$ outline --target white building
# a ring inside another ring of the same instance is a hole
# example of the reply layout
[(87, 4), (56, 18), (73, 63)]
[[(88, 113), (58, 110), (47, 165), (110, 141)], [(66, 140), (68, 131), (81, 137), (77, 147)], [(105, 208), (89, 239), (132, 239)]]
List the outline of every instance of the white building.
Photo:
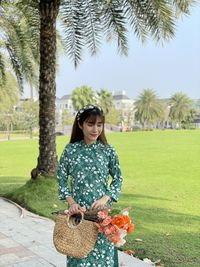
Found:
[(134, 100), (131, 99), (127, 96), (125, 91), (124, 90), (122, 91), (113, 92), (113, 101), (114, 105), (117, 110), (128, 110), (132, 109), (134, 104)]
[(72, 104), (71, 95), (65, 95), (60, 98), (57, 97), (56, 100), (56, 111), (60, 113), (61, 113), (65, 110), (68, 110), (73, 116), (75, 113), (75, 111)]
[(71, 131), (71, 127), (69, 130), (68, 127), (69, 126), (64, 126), (62, 122), (62, 116), (64, 111), (66, 110), (73, 116), (74, 116), (76, 112), (75, 111), (72, 104), (71, 95), (65, 95), (60, 98), (56, 97), (56, 132), (64, 132), (65, 134)]
[(122, 130), (125, 130), (133, 125), (134, 117), (134, 100), (129, 98), (126, 94), (126, 93), (123, 89), (123, 91), (114, 92), (113, 95), (113, 102), (116, 109), (120, 111), (120, 117)]

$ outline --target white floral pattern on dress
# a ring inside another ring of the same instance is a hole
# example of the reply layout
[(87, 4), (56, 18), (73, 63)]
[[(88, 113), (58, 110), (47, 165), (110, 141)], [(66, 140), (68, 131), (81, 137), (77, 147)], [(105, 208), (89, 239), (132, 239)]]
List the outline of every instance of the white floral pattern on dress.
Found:
[[(57, 172), (59, 195), (60, 200), (65, 200), (67, 196), (72, 196), (77, 203), (89, 210), (93, 202), (99, 199), (105, 194), (111, 196), (110, 206), (112, 205), (112, 201), (117, 201), (121, 192), (122, 178), (118, 157), (114, 149), (111, 145), (105, 145), (98, 140), (96, 143), (87, 145), (83, 140), (75, 143), (69, 143), (65, 148), (61, 156), (60, 163)], [(101, 232), (98, 236), (95, 246), (88, 256), (82, 259), (76, 259), (71, 257), (67, 257), (67, 267), (115, 267), (114, 258), (114, 246)], [(109, 186), (109, 176), (113, 177)]]

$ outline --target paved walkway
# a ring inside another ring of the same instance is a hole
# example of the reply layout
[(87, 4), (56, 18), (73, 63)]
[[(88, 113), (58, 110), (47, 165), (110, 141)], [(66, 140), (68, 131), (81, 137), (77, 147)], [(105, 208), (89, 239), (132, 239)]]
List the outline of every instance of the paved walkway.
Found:
[[(11, 203), (0, 197), (0, 266), (9, 267), (50, 267), (54, 266), (59, 267), (65, 267), (66, 265), (64, 255), (60, 254), (56, 251), (52, 242), (52, 234), (54, 223), (52, 220), (38, 216), (19, 207)], [(148, 267), (149, 265), (140, 260), (119, 251), (119, 265), (125, 267)]]

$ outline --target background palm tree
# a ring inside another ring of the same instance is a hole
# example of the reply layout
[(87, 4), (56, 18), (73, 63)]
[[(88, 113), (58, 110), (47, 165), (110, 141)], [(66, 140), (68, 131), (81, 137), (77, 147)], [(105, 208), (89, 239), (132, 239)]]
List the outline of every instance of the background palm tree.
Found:
[(2, 82), (0, 82), (0, 112), (1, 114), (5, 114), (11, 112), (13, 112), (13, 107), (17, 102), (19, 97), (18, 92), (18, 85), (15, 77), (12, 72), (6, 71), (5, 76), (5, 80), (2, 84)]
[(136, 100), (134, 104), (135, 108), (135, 119), (139, 121), (143, 126), (145, 128), (150, 127), (152, 123), (154, 123), (158, 121), (162, 118), (164, 111), (163, 112), (163, 107), (160, 102), (157, 96), (155, 91), (152, 89), (145, 89), (139, 96), (137, 100)]
[(178, 127), (181, 128), (181, 122), (185, 120), (189, 115), (192, 108), (192, 100), (185, 94), (181, 92), (178, 92), (171, 96), (169, 103), (170, 107), (170, 111), (169, 116), (171, 120), (177, 123), (178, 123)]
[(19, 98), (18, 90), (19, 92), (18, 84), (16, 78), (13, 74), (13, 73), (7, 70), (5, 73), (5, 78), (4, 82), (0, 81), (0, 125), (1, 129), (5, 129), (7, 130), (8, 140), (10, 139), (10, 131), (12, 130), (13, 120), (13, 108), (16, 104)]
[(6, 78), (5, 74), (11, 66), (15, 74), (18, 81), (19, 87), (22, 92), (23, 89), (23, 83), (28, 82), (32, 87), (37, 84), (38, 78), (37, 72), (38, 56), (38, 38), (34, 38), (33, 32), (33, 28), (26, 24), (27, 18), (20, 8), (16, 3), (16, 1), (7, 0), (5, 1), (1, 1), (1, 5), (0, 10), (1, 11), (0, 22), (0, 77), (4, 82)]
[(40, 67), (39, 90), (39, 100), (40, 104), (39, 119), (40, 130), (39, 135), (39, 154), (37, 167), (32, 171), (32, 177), (36, 178), (40, 172), (44, 175), (51, 174), (55, 174), (57, 161), (55, 135), (55, 97), (56, 93), (55, 80), (56, 31), (56, 18), (60, 9), (60, 16), (64, 30), (66, 50), (76, 67), (82, 56), (82, 49), (88, 47), (92, 55), (97, 52), (104, 37), (109, 41), (113, 39), (117, 41), (119, 52), (127, 55), (128, 47), (128, 42), (127, 37), (128, 33), (128, 29), (132, 28), (134, 32), (141, 41), (145, 40), (148, 36), (152, 36), (154, 40), (167, 40), (175, 35), (175, 22), (177, 18), (177, 14), (185, 13), (189, 14), (189, 7), (193, 1), (146, 1), (119, 0), (105, 1), (89, 1), (79, 0), (75, 1), (67, 0), (59, 1), (61, 0), (20, 0), (22, 4), (27, 6), (35, 5), (39, 12), (40, 22)]
[(109, 92), (109, 91), (105, 89), (101, 89), (98, 93), (97, 91), (97, 101), (98, 105), (102, 108), (105, 114), (108, 114), (111, 109), (112, 109), (113, 105), (113, 98), (112, 93)]
[(95, 98), (94, 93), (91, 87), (85, 86), (86, 85), (75, 88), (72, 92), (72, 94), (71, 99), (72, 97), (72, 103), (75, 110), (77, 111), (83, 107), (84, 106), (88, 104), (93, 104), (95, 102)]

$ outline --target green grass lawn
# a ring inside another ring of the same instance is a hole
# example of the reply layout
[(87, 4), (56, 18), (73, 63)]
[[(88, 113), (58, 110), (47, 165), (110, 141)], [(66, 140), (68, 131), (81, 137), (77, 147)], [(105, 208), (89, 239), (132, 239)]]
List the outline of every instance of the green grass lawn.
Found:
[[(122, 195), (116, 206), (122, 208), (131, 206), (131, 216), (136, 226), (135, 232), (129, 236), (126, 244), (125, 249), (132, 249), (136, 251), (136, 256), (143, 258), (147, 257), (154, 261), (160, 259), (165, 267), (200, 267), (200, 261), (199, 253), (200, 249), (200, 136), (200, 131), (197, 130), (185, 131), (163, 131), (141, 132), (108, 134), (109, 143), (113, 144), (118, 153), (122, 169), (124, 179)], [(37, 140), (27, 140), (23, 141), (18, 141), (0, 142), (0, 195), (16, 190), (15, 193), (9, 195), (25, 206), (40, 214), (47, 216), (51, 216), (50, 211), (63, 207), (63, 203), (57, 199), (57, 186), (56, 179), (50, 178), (45, 180), (41, 178), (36, 182), (29, 181), (24, 188), (22, 185), (30, 178), (29, 172), (32, 168), (36, 166), (38, 146)], [(65, 145), (68, 141), (68, 137), (58, 137), (57, 142), (58, 154), (60, 155)], [(140, 238), (142, 242), (135, 241)]]
[[(10, 140), (15, 139), (30, 138), (30, 134), (27, 132), (23, 132), (21, 131), (17, 132), (19, 131), (14, 131), (10, 133)], [(4, 139), (4, 140), (6, 139), (7, 141), (8, 137), (8, 133), (5, 131), (0, 131), (0, 140)]]

